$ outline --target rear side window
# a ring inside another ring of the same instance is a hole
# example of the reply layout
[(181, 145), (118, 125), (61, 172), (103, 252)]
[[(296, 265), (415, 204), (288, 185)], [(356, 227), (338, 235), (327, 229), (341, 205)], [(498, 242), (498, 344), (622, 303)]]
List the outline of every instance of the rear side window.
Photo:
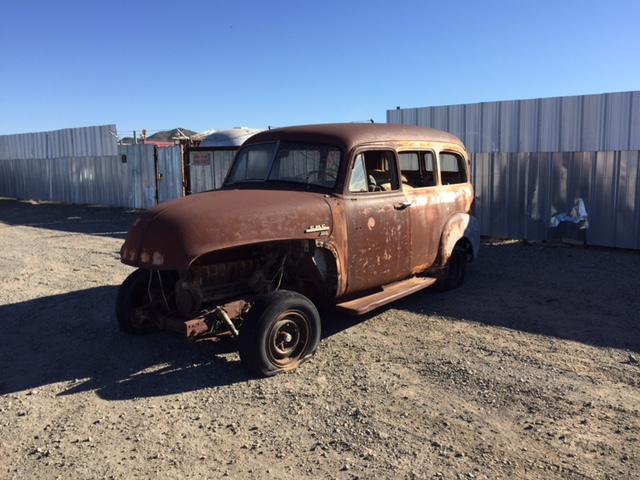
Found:
[(446, 185), (465, 183), (468, 181), (466, 167), (464, 158), (458, 154), (446, 152), (443, 152), (439, 154), (440, 162), (441, 184)]
[(419, 159), (419, 153), (415, 152), (405, 152), (398, 155), (401, 173), (401, 178), (403, 185), (408, 185), (412, 187), (417, 187), (422, 185), (422, 177)]
[(435, 158), (433, 152), (424, 152), (424, 158), (425, 170), (423, 176), (423, 186), (435, 186), (437, 182), (436, 183), (436, 179)]
[(436, 186), (436, 172), (434, 158), (434, 153), (430, 151), (416, 151), (414, 152), (405, 152), (399, 153), (399, 162), (401, 170), (401, 176), (403, 184), (415, 188)]

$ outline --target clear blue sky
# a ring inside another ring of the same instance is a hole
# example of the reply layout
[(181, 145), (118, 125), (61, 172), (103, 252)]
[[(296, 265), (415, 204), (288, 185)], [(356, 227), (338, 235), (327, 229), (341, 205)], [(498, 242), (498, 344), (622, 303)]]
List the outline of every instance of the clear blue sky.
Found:
[(146, 128), (150, 132), (178, 127), (200, 131), (246, 126), (254, 128), (309, 123), (367, 121), (385, 122), (388, 109), (441, 105), (640, 90), (640, 2), (636, 0), (579, 1), (575, 0), (500, 1), (456, 0), (366, 0), (286, 0), (138, 1), (0, 0), (0, 134), (26, 133), (116, 123), (121, 137)]

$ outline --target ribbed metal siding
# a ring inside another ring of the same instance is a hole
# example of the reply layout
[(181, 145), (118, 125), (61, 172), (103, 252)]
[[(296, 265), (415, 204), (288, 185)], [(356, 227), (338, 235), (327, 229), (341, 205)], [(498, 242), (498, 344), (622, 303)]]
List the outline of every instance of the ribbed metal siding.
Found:
[(0, 160), (0, 197), (42, 200), (49, 200), (50, 195), (51, 183), (49, 171), (49, 161), (40, 159), (29, 159), (25, 160)]
[[(159, 150), (158, 167), (155, 162), (155, 147), (151, 145), (118, 146), (116, 155), (98, 156), (16, 159), (0, 160), (0, 197), (125, 207), (129, 208), (146, 209), (156, 205), (156, 189), (160, 201), (165, 201), (182, 196), (181, 147), (171, 147)], [(161, 173), (163, 179), (156, 184), (156, 173)]]
[[(128, 145), (119, 147), (118, 151), (120, 158), (121, 171), (108, 178), (119, 195), (119, 205), (132, 208), (147, 209), (156, 205), (156, 171), (154, 153), (155, 149), (154, 145)], [(122, 163), (122, 155), (126, 155), (126, 163)]]
[(477, 214), (483, 235), (534, 240), (539, 239), (546, 240), (558, 237), (561, 227), (550, 228), (549, 223), (554, 214), (570, 212), (578, 199), (582, 199), (587, 210), (589, 226), (583, 233), (587, 244), (601, 246), (640, 249), (640, 151), (610, 151), (603, 152), (489, 153), (472, 154), (472, 177), (477, 199)]
[(16, 160), (97, 156), (117, 155), (117, 142), (111, 132), (116, 132), (116, 125), (108, 125), (106, 126), (87, 127), (44, 132), (0, 136), (0, 160)]
[(158, 165), (158, 202), (162, 203), (184, 196), (184, 179), (182, 159), (183, 151), (181, 146), (176, 146), (167, 148), (158, 148), (156, 152)]
[(419, 125), (441, 129), (459, 136), (470, 152), (541, 152), (618, 151), (640, 150), (640, 91), (618, 93), (498, 102), (391, 110), (387, 111), (387, 123)]
[[(191, 189), (191, 193), (195, 193), (220, 188), (223, 183), (236, 151), (237, 150), (219, 150), (193, 149), (189, 154)], [(209, 156), (209, 164), (205, 165), (194, 165), (191, 153), (207, 153)]]

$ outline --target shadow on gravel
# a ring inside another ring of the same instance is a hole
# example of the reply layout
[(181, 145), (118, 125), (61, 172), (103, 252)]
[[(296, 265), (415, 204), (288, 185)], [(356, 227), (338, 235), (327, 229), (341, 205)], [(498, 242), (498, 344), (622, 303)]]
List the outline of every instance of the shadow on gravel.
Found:
[[(0, 320), (3, 333), (0, 339), (0, 395), (34, 389), (54, 383), (64, 383), (64, 391), (59, 395), (68, 395), (93, 390), (101, 398), (108, 400), (121, 400), (168, 395), (245, 382), (252, 379), (240, 363), (236, 344), (229, 339), (214, 343), (191, 344), (179, 334), (163, 332), (137, 336), (126, 335), (119, 330), (113, 313), (113, 304), (118, 286), (104, 286), (96, 288), (43, 298), (17, 304), (0, 306)], [(323, 340), (346, 329), (365, 321), (376, 313), (354, 318), (327, 310), (323, 315)]]
[(543, 247), (517, 243), (505, 245), (483, 247), (481, 256), (469, 266), (464, 285), (455, 291), (440, 293), (429, 290), (413, 295), (393, 304), (393, 308), (449, 318), (453, 321), (467, 321), (587, 344), (598, 347), (621, 349), (640, 353), (640, 331), (639, 325), (640, 297), (637, 293), (640, 288), (640, 276), (624, 274), (640, 269), (640, 252), (592, 247)]
[(131, 223), (140, 215), (140, 211), (128, 210), (120, 208), (40, 202), (0, 199), (0, 221), (10, 225), (18, 225), (59, 231), (117, 238), (124, 239)]
[(17, 304), (0, 306), (0, 318), (2, 333), (0, 337), (0, 394), (35, 389), (48, 384), (62, 382), (66, 386), (61, 396), (94, 389), (99, 397), (109, 400), (124, 400), (136, 397), (151, 397), (209, 388), (246, 381), (250, 378), (239, 362), (233, 342), (190, 344), (178, 334), (161, 333), (130, 337), (119, 331), (113, 312), (113, 302), (118, 287), (107, 286), (39, 299)]

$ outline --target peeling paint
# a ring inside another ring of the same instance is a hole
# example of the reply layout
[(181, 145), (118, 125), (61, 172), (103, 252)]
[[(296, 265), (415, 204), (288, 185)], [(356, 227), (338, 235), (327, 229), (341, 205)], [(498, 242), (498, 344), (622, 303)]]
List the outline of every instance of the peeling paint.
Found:
[(163, 264), (164, 262), (164, 255), (159, 252), (154, 252), (153, 257), (153, 265), (158, 266)]

